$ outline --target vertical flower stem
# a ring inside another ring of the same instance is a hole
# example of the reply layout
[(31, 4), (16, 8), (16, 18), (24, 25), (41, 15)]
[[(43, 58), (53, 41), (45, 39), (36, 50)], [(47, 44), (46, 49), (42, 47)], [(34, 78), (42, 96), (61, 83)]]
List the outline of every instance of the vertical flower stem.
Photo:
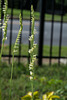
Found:
[(22, 25), (22, 18), (21, 13), (19, 17), (20, 21), (20, 28), (15, 42), (12, 55), (12, 63), (11, 72), (10, 85), (9, 98), (9, 100), (11, 100), (11, 94), (12, 84), (13, 72), (14, 60), (14, 54), (18, 51), (19, 45), (18, 44), (22, 30), (23, 26)]
[(1, 93), (1, 88), (0, 91), (0, 100), (2, 100)]
[[(1, 4), (1, 0), (0, 1), (0, 40), (1, 38), (0, 43), (0, 53), (1, 51), (1, 39), (2, 41), (1, 36), (1, 24), (2, 26), (1, 19), (1, 9), (2, 11)], [(1, 59), (0, 62), (1, 64)], [(0, 56), (0, 58), (1, 58), (1, 57)]]
[(1, 0), (0, 1), (0, 21), (1, 19), (1, 9), (2, 11), (1, 6)]
[(1, 59), (3, 50), (4, 44), (4, 40), (2, 40), (2, 44), (0, 56), (0, 62), (1, 64)]
[(9, 96), (9, 100), (11, 100), (11, 95), (12, 83), (13, 71), (14, 59), (14, 54), (13, 52), (12, 63), (11, 74), (10, 83), (10, 87)]
[[(5, 40), (7, 40), (7, 36), (6, 38), (7, 32), (7, 25), (8, 19), (7, 14), (7, 10), (8, 6), (7, 8), (8, 4), (7, 0), (4, 0), (4, 6), (3, 10), (4, 14), (4, 18), (3, 31), (3, 35), (2, 44), (0, 56), (0, 62), (1, 64), (1, 60), (3, 49)], [(0, 14), (1, 12), (1, 0), (0, 1)], [(0, 15), (0, 21), (1, 19), (1, 13)]]
[[(1, 0), (0, 1), (0, 28), (1, 26)], [(1, 62), (1, 55), (2, 55), (0, 51), (0, 64)], [(0, 30), (1, 32), (1, 28)], [(1, 43), (0, 45), (1, 47)], [(1, 38), (0, 37), (0, 39), (1, 39)]]
[(32, 100), (33, 100), (33, 79), (31, 80), (32, 82), (31, 81), (32, 92)]
[(36, 47), (36, 45), (34, 43), (34, 37), (35, 33), (34, 28), (34, 13), (33, 6), (31, 6), (31, 17), (32, 15), (31, 20), (31, 36), (29, 37), (30, 45), (31, 48), (29, 49), (30, 59), (29, 69), (30, 73), (30, 78), (31, 86), (32, 96), (32, 100), (34, 99), (33, 92), (34, 92), (33, 88), (34, 90), (34, 65), (35, 59), (36, 57), (34, 56), (36, 56), (34, 52), (34, 50)]

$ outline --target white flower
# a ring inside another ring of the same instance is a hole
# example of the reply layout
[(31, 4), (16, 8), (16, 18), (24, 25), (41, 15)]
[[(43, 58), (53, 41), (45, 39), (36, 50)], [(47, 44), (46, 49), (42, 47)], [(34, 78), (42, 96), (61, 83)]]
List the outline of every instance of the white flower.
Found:
[(12, 51), (15, 53), (18, 51), (16, 50)]
[(31, 53), (33, 52), (34, 48), (32, 46), (31, 50), (30, 48), (28, 52)]
[(3, 40), (7, 40), (7, 37), (6, 37), (4, 38), (3, 39)]
[(33, 72), (31, 70), (30, 73), (31, 77), (33, 74)]
[(36, 48), (36, 44), (33, 44), (33, 48)]
[(7, 37), (4, 39), (7, 40)]
[(30, 80), (33, 80), (33, 78), (34, 77), (30, 76)]
[(29, 39), (31, 42), (34, 37), (32, 34), (29, 38)]

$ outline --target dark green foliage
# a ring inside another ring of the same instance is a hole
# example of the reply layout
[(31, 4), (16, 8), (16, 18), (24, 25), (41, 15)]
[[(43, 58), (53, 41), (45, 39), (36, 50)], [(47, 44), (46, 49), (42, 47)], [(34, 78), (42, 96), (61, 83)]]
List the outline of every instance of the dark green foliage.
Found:
[[(22, 5), (23, 9), (30, 10), (30, 0), (22, 0)], [(40, 5), (39, 7), (40, 1), (38, 0), (31, 0), (35, 11), (37, 10), (37, 5), (38, 7), (38, 11), (40, 11)], [(52, 11), (52, 5), (53, 7), (52, 2), (53, 0), (52, 0), (46, 0), (46, 10), (50, 10), (51, 13)], [(58, 10), (60, 11), (61, 9), (61, 4), (62, 0), (55, 0), (53, 1), (55, 1), (55, 10), (59, 11)], [(21, 0), (15, 0), (13, 1), (14, 3), (13, 7), (14, 5), (14, 8), (18, 9), (22, 8), (21, 7), (20, 3), (21, 5)], [(67, 0), (64, 0), (64, 11), (67, 11)], [(8, 0), (8, 7), (11, 8), (11, 4), (12, 4), (11, 1), (12, 3), (12, 0)], [(39, 3), (38, 4), (38, 2), (39, 2)]]
[[(62, 97), (62, 99), (59, 100), (64, 100), (63, 98), (66, 98), (67, 90), (67, 65), (63, 65), (59, 66), (56, 64), (55, 64), (51, 66), (46, 65), (40, 66), (42, 67), (36, 66), (35, 68), (34, 85), (34, 91), (39, 91), (41, 97), (41, 94), (43, 94), (47, 92), (55, 91), (56, 96), (57, 95), (61, 95), (59, 96)], [(23, 96), (29, 92), (30, 91), (31, 91), (29, 76), (29, 73), (28, 66), (26, 65), (14, 63), (14, 71), (13, 76), (12, 93), (13, 99), (11, 100), (19, 100), (19, 98)], [(9, 92), (9, 85), (10, 73), (11, 65), (7, 65), (6, 63), (2, 63), (1, 65), (0, 63), (0, 73), (1, 71), (0, 75), (1, 83), (0, 82), (2, 97), (3, 99), (1, 100), (8, 100)]]
[[(22, 7), (25, 9), (30, 10), (30, 0), (22, 0)], [(21, 4), (21, 0), (14, 0), (14, 8), (19, 9), (20, 9)], [(35, 10), (37, 6), (38, 0), (32, 0), (34, 2), (32, 2), (34, 7), (34, 11)], [(8, 7), (11, 8), (11, 5), (12, 1), (10, 0), (8, 0)], [(36, 4), (36, 5), (35, 6), (35, 4)]]

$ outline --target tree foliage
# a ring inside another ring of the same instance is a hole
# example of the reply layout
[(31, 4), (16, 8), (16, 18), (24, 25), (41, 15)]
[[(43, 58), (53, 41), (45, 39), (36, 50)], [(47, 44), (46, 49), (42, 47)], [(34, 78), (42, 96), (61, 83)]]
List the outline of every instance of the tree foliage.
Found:
[[(62, 0), (55, 0), (57, 4), (61, 4), (62, 2)], [(67, 6), (67, 0), (64, 0), (64, 5)]]
[[(37, 6), (38, 0), (22, 0), (22, 1), (22, 5), (24, 9), (30, 10), (31, 2), (33, 4), (34, 8), (35, 11)], [(16, 0), (12, 1), (14, 2), (14, 8), (20, 9), (21, 1), (21, 0)], [(8, 0), (8, 7), (11, 8), (12, 0)]]
[[(32, 2), (33, 6), (33, 7), (36, 12), (37, 6), (39, 10), (40, 8), (39, 4), (41, 3), (37, 3), (41, 1), (40, 0), (13, 0), (14, 4), (13, 6), (15, 7), (13, 8), (20, 9), (21, 5), (23, 9), (30, 10), (31, 7), (30, 6)], [(55, 8), (56, 10), (60, 10), (61, 8), (62, 0), (54, 0), (55, 4)], [(51, 10), (52, 8), (52, 4), (53, 0), (46, 0), (46, 9), (47, 9)], [(66, 12), (67, 6), (67, 0), (64, 0), (64, 8)], [(8, 7), (11, 8), (12, 4), (12, 0), (8, 0)], [(3, 2), (4, 0), (1, 1)], [(22, 1), (22, 3), (20, 2)]]

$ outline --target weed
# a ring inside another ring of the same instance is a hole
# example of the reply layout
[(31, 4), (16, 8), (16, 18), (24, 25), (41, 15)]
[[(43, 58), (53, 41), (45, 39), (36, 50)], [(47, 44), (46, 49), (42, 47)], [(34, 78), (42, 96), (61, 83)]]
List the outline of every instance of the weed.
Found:
[(19, 17), (20, 21), (20, 29), (17, 36), (13, 50), (12, 57), (12, 63), (11, 74), (10, 85), (10, 89), (9, 100), (11, 100), (11, 94), (12, 82), (13, 72), (14, 60), (14, 55), (18, 50), (19, 46), (18, 42), (19, 44), (19, 41), (21, 34), (23, 26), (22, 25), (22, 18), (21, 13)]

